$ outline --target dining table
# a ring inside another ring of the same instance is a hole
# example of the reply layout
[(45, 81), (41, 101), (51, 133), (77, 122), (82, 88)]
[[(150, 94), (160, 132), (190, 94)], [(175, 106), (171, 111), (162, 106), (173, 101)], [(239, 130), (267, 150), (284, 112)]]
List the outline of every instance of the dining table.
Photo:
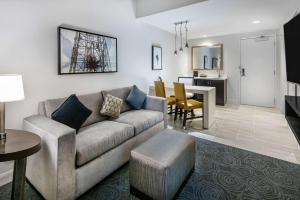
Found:
[[(203, 128), (205, 129), (209, 129), (212, 125), (214, 122), (215, 118), (216, 98), (216, 88), (214, 87), (200, 86), (189, 85), (185, 85), (185, 88), (186, 92), (195, 94), (199, 94), (203, 95)], [(173, 85), (165, 85), (166, 95), (169, 96), (174, 95), (174, 89)], [(155, 96), (155, 90), (153, 85), (149, 85), (149, 95), (151, 96)]]

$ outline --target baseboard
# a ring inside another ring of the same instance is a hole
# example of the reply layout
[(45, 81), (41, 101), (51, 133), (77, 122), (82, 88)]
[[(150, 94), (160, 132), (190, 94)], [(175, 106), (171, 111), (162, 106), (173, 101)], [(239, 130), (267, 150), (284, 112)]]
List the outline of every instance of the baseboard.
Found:
[(239, 105), (240, 104), (239, 100), (235, 99), (227, 99), (227, 104)]
[(12, 181), (13, 173), (13, 169), (12, 169), (10, 170), (9, 170), (0, 174), (0, 187)]

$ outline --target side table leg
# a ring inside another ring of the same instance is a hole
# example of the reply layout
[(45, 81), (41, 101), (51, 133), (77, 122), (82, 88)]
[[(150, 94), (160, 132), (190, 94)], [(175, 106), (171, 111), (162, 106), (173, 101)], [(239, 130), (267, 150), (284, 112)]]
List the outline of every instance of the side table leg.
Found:
[(25, 177), (26, 166), (27, 158), (22, 158), (24, 159), (16, 160), (14, 162), (14, 168), (13, 177), (12, 188), (11, 199), (14, 200), (23, 200), (24, 198)]

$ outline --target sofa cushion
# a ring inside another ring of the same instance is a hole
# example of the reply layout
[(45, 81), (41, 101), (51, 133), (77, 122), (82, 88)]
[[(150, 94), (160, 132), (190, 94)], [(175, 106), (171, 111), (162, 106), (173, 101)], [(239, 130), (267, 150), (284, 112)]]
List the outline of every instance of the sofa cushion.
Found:
[(150, 128), (160, 122), (163, 121), (163, 114), (162, 112), (147, 110), (140, 109), (142, 110), (133, 110), (126, 112), (122, 113), (117, 119), (110, 119), (114, 121), (127, 124), (134, 126), (135, 135), (137, 135), (149, 128)]
[(133, 127), (127, 124), (119, 123), (111, 121), (103, 121), (80, 129), (76, 137), (76, 165), (79, 166), (83, 165), (88, 162), (96, 158), (124, 142), (134, 136), (134, 131)]
[(106, 90), (102, 91), (103, 97), (105, 100), (106, 95), (109, 94), (113, 96), (117, 97), (123, 100), (123, 104), (121, 109), (121, 113), (128, 111), (132, 109), (130, 105), (126, 102), (126, 98), (127, 98), (132, 88), (133, 87), (122, 87), (124, 88), (119, 88), (110, 90)]
[(137, 110), (141, 109), (144, 104), (145, 98), (146, 100), (147, 95), (142, 91), (135, 85), (134, 85), (127, 98), (126, 97), (126, 102), (130, 105), (135, 109)]
[[(82, 104), (92, 111), (92, 113), (87, 119), (82, 126), (82, 127), (98, 122), (105, 120), (108, 117), (100, 115), (99, 110), (101, 109), (103, 101), (103, 97), (101, 93), (99, 92), (100, 93), (95, 93), (91, 94), (83, 95), (78, 96), (78, 98)], [(45, 113), (47, 117), (51, 117), (51, 115), (56, 109), (60, 107), (60, 105), (68, 98), (57, 98), (59, 99), (54, 99), (46, 100), (45, 103)]]
[(76, 129), (77, 132), (79, 129), (89, 116), (91, 115), (92, 111), (87, 108), (80, 102), (75, 94), (73, 94), (56, 110), (51, 114), (51, 118), (54, 120), (64, 124), (72, 128)]

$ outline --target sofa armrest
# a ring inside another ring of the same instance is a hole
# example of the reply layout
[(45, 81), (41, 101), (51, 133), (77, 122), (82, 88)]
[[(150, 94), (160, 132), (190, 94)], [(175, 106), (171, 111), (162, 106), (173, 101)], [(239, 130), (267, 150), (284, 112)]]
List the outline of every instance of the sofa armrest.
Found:
[(75, 167), (76, 145), (76, 131), (72, 128), (41, 115), (35, 115), (25, 118), (23, 121), (23, 126), (24, 130), (32, 132), (40, 136), (42, 141), (42, 150), (28, 158), (26, 175), (29, 180), (42, 195), (47, 199), (75, 199)]
[(167, 121), (168, 121), (167, 117), (167, 113), (168, 109), (166, 99), (164, 98), (153, 96), (147, 96), (146, 100), (145, 101), (145, 109), (148, 110), (152, 110), (162, 112), (164, 114), (164, 118), (165, 128), (167, 128)]

